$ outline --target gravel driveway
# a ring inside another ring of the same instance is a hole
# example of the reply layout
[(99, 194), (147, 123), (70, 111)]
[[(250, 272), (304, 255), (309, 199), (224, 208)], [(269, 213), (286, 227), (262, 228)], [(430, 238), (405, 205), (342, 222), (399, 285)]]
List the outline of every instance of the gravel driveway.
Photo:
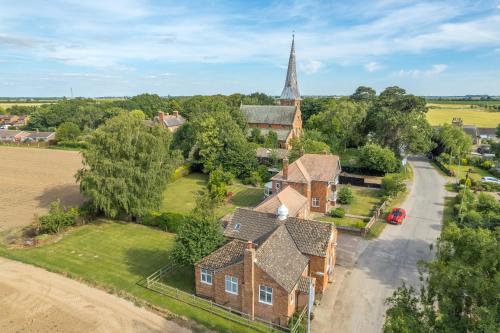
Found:
[(415, 286), (418, 285), (417, 261), (431, 259), (430, 245), (435, 242), (440, 232), (444, 206), (446, 178), (440, 175), (427, 160), (415, 159), (410, 161), (414, 171), (414, 179), (407, 199), (402, 206), (409, 214), (404, 224), (398, 226), (388, 225), (378, 239), (370, 241), (347, 235), (340, 235), (338, 242), (338, 262), (336, 280), (327, 290), (320, 305), (315, 310), (315, 318), (312, 322), (312, 332), (351, 333), (380, 332), (383, 325), (385, 310), (384, 300), (404, 281)]

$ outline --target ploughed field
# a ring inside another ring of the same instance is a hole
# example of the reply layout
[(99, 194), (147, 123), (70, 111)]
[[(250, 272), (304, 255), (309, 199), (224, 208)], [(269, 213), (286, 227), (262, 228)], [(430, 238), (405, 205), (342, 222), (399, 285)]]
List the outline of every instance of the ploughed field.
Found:
[(80, 153), (73, 151), (64, 151), (58, 150), (0, 146), (0, 231), (14, 227), (25, 226), (32, 222), (35, 214), (41, 215), (47, 213), (50, 202), (60, 198), (62, 204), (67, 207), (81, 205), (82, 199), (74, 175), (82, 166)]

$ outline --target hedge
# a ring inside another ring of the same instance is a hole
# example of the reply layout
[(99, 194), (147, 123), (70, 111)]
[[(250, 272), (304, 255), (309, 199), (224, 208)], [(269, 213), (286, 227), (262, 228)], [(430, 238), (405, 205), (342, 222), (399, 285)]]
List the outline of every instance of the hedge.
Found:
[(157, 212), (153, 212), (143, 217), (143, 219), (139, 222), (144, 225), (157, 227), (169, 232), (176, 233), (181, 225), (188, 219), (188, 216), (180, 213), (165, 212), (161, 213)]

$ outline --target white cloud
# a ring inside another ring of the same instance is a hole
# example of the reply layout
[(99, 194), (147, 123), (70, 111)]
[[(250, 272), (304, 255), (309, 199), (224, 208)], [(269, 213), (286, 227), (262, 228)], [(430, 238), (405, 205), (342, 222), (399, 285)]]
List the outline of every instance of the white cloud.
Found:
[(158, 74), (146, 75), (145, 78), (149, 79), (153, 79), (169, 77), (174, 75), (176, 74), (170, 73), (160, 73), (162, 74)]
[(323, 65), (324, 64), (319, 61), (315, 60), (311, 60), (306, 63), (300, 64), (299, 62), (299, 68), (307, 74), (314, 74), (318, 72), (323, 66)]
[(431, 77), (439, 74), (443, 72), (447, 69), (448, 66), (444, 64), (435, 64), (430, 67), (430, 68), (422, 70), (423, 69), (414, 69), (404, 70), (402, 69), (395, 73), (392, 73), (397, 76), (402, 77), (410, 77), (414, 78), (425, 77)]
[(364, 65), (365, 70), (371, 73), (377, 71), (381, 69), (381, 65), (377, 62), (369, 62)]

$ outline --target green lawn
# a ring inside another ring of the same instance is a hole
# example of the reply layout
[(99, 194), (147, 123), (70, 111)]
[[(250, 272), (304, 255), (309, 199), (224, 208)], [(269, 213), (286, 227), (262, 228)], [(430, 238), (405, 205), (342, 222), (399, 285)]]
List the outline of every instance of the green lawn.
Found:
[(464, 178), (466, 174), (466, 172), (470, 169), (472, 169), (472, 171), (469, 175), (473, 180), (478, 181), (483, 177), (488, 176), (492, 176), (488, 171), (475, 166), (462, 166), (452, 165), (450, 166), (449, 166), (455, 173), (459, 178)]
[[(253, 332), (253, 330), (173, 299), (156, 293), (140, 286), (136, 283), (168, 262), (169, 252), (173, 246), (175, 235), (140, 225), (112, 222), (101, 222), (74, 229), (66, 234), (62, 240), (36, 248), (24, 249), (7, 249), (4, 245), (0, 245), (0, 256), (6, 257), (42, 267), (48, 270), (60, 273), (86, 281), (91, 284), (100, 286), (123, 295), (123, 292), (167, 310), (173, 313), (196, 321), (217, 332)], [(193, 291), (193, 280), (192, 269), (185, 268), (171, 276), (167, 281), (176, 287), (188, 291)]]
[[(190, 212), (195, 207), (196, 201), (196, 195), (206, 188), (208, 179), (207, 175), (199, 173), (193, 173), (183, 177), (168, 185), (165, 191), (161, 210), (165, 211), (185, 214)], [(255, 206), (263, 200), (264, 193), (263, 188), (248, 187), (240, 184), (234, 184), (229, 187), (229, 192), (233, 193), (231, 202), (224, 204), (217, 209), (217, 215), (221, 217), (228, 213), (234, 211), (236, 207), (251, 207)]]
[(319, 218), (320, 221), (331, 222), (335, 223), (336, 226), (351, 227), (358, 228), (362, 227), (366, 224), (363, 220), (349, 217), (337, 218), (329, 216), (326, 216)]
[(336, 152), (336, 154), (340, 156), (341, 165), (348, 166), (357, 167), (359, 163), (359, 158), (360, 150), (356, 148), (349, 148), (342, 152)]
[(381, 202), (381, 191), (380, 189), (361, 187), (355, 186), (351, 186), (352, 191), (354, 196), (354, 200), (352, 204), (348, 205), (342, 205), (342, 206), (348, 214), (364, 216), (371, 216), (374, 205), (379, 205)]

